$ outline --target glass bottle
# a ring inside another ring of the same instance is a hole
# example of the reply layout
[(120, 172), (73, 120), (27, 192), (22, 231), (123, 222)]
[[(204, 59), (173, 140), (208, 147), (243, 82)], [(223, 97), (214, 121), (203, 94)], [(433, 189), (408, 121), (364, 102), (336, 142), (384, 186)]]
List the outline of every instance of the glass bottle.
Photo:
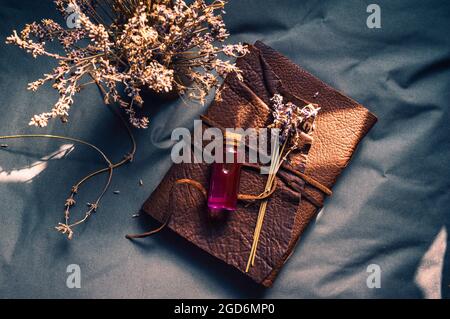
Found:
[(225, 144), (223, 158), (223, 163), (212, 163), (210, 182), (208, 197), (208, 207), (210, 214), (215, 215), (225, 212), (234, 211), (237, 209), (237, 198), (238, 194), (241, 169), (242, 164), (238, 162), (238, 146), (241, 141), (242, 135), (229, 132), (225, 132)]

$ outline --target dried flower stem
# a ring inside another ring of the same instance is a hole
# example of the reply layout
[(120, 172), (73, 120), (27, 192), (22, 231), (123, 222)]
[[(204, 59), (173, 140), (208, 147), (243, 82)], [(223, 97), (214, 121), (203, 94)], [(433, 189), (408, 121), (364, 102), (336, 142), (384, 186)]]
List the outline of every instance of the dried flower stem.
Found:
[[(278, 139), (276, 139), (276, 143), (272, 152), (271, 160), (271, 164), (269, 170), (268, 178), (265, 187), (264, 193), (270, 192), (273, 186), (275, 179), (277, 173), (284, 159), (287, 158), (288, 152), (281, 160), (281, 156), (283, 153), (287, 143), (287, 139), (284, 143), (280, 150), (278, 145)], [(246, 272), (248, 272), (250, 267), (254, 265), (259, 239), (262, 228), (266, 210), (267, 209), (268, 199), (266, 199), (261, 203), (259, 211), (256, 225), (253, 237), (253, 241), (251, 250), (249, 258), (247, 264), (246, 268)]]
[[(19, 134), (17, 135), (12, 135), (0, 136), (0, 139), (38, 138), (44, 138), (64, 140), (85, 145), (93, 149), (99, 153), (108, 165), (108, 167), (93, 172), (83, 178), (72, 187), (71, 194), (68, 200), (66, 200), (65, 220), (65, 224), (60, 223), (56, 228), (60, 231), (68, 234), (68, 238), (71, 239), (73, 235), (72, 228), (86, 221), (90, 216), (98, 207), (99, 203), (109, 187), (112, 179), (113, 170), (131, 160), (131, 156), (128, 156), (123, 160), (115, 164), (108, 158), (104, 152), (94, 145), (88, 142), (75, 138), (70, 137), (46, 134)], [(91, 178), (104, 172), (108, 172), (108, 176), (107, 181), (103, 189), (93, 204), (90, 204), (88, 210), (85, 214), (84, 218), (69, 225), (69, 213), (70, 207), (74, 206), (75, 202), (74, 198), (82, 184)]]
[[(111, 183), (114, 169), (132, 161), (136, 152), (137, 147), (136, 142), (129, 126), (120, 114), (119, 116), (126, 129), (132, 144), (132, 148), (130, 152), (124, 156), (122, 160), (117, 163), (113, 163), (101, 149), (90, 143), (80, 139), (70, 137), (47, 134), (24, 134), (0, 136), (0, 140), (5, 139), (32, 138), (45, 138), (63, 140), (81, 144), (90, 147), (99, 153), (106, 163), (107, 167), (95, 171), (89, 174), (76, 183), (72, 188), (69, 198), (65, 201), (65, 208), (64, 215), (65, 223), (59, 223), (55, 228), (60, 232), (67, 235), (68, 239), (73, 239), (73, 228), (85, 222), (98, 208), (101, 200), (109, 188)], [(88, 204), (88, 208), (83, 218), (73, 223), (70, 223), (70, 209), (76, 204), (75, 197), (82, 185), (90, 179), (107, 171), (108, 175), (107, 180), (102, 190), (94, 202)], [(97, 82), (96, 82), (102, 93), (105, 93), (104, 88)]]
[[(264, 193), (268, 192), (272, 189), (275, 178), (283, 162), (287, 160), (290, 153), (297, 148), (300, 141), (302, 133), (311, 134), (314, 129), (314, 123), (316, 115), (320, 108), (315, 104), (309, 104), (300, 108), (290, 102), (284, 103), (281, 95), (276, 94), (271, 100), (274, 108), (273, 112), (274, 122), (268, 127), (280, 129), (280, 136), (275, 141), (274, 149), (272, 150), (271, 163)], [(269, 199), (266, 199), (261, 203), (254, 232), (252, 245), (246, 268), (247, 273), (252, 265), (254, 266), (260, 236)], [(282, 142), (282, 146), (279, 148), (280, 141)], [(288, 148), (285, 152), (286, 146)]]

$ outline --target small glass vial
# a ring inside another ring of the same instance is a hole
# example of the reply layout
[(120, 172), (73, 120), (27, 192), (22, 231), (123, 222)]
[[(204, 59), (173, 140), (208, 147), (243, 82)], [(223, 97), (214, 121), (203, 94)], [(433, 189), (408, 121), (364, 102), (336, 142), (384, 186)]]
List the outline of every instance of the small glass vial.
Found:
[(225, 132), (225, 142), (223, 163), (212, 163), (208, 199), (208, 205), (209, 213), (214, 217), (224, 212), (236, 211), (237, 207), (237, 199), (239, 187), (241, 168), (242, 164), (238, 162), (238, 146), (241, 141), (242, 135), (229, 132)]

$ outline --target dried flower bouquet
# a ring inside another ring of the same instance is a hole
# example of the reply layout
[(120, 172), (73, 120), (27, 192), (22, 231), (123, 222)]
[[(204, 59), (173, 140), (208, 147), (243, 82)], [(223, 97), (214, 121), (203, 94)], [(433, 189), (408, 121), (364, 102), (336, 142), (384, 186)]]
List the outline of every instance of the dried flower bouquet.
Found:
[[(7, 39), (7, 43), (14, 44), (35, 56), (48, 56), (58, 60), (58, 66), (38, 80), (28, 85), (33, 92), (46, 82), (53, 82), (53, 88), (59, 92), (59, 98), (51, 111), (36, 115), (30, 121), (30, 125), (45, 127), (50, 119), (59, 117), (63, 122), (67, 121), (73, 98), (84, 86), (94, 83), (100, 86), (105, 93), (105, 103), (116, 102), (128, 113), (130, 123), (135, 127), (146, 128), (149, 122), (147, 117), (138, 115), (137, 111), (144, 103), (142, 91), (147, 89), (157, 93), (161, 93), (174, 91), (189, 98), (203, 103), (210, 90), (219, 86), (220, 79), (233, 72), (240, 76), (240, 70), (225, 58), (243, 56), (247, 51), (247, 47), (241, 44), (216, 46), (215, 43), (225, 41), (229, 35), (226, 29), (222, 16), (226, 1), (216, 0), (209, 4), (202, 0), (194, 0), (189, 4), (181, 0), (54, 0), (58, 9), (66, 19), (74, 11), (76, 15), (76, 26), (72, 28), (64, 28), (53, 20), (47, 19), (29, 24), (18, 34), (16, 30)], [(64, 53), (49, 52), (45, 43), (58, 40)]]

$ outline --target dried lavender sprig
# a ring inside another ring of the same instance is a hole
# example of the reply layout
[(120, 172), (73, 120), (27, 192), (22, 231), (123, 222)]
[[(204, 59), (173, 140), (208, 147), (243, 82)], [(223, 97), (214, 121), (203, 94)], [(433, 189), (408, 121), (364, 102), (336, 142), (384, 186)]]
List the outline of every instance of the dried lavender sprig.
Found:
[[(299, 107), (291, 102), (284, 103), (283, 98), (280, 94), (275, 94), (271, 99), (273, 111), (273, 123), (268, 127), (280, 129), (280, 136), (274, 150), (272, 151), (271, 164), (265, 190), (266, 193), (272, 189), (275, 178), (283, 162), (286, 161), (290, 153), (298, 147), (301, 139), (301, 133), (311, 134), (314, 129), (314, 121), (320, 109), (317, 104), (309, 104), (303, 107)], [(255, 262), (259, 240), (269, 199), (265, 199), (261, 203), (255, 228), (252, 245), (246, 268), (247, 273)]]

